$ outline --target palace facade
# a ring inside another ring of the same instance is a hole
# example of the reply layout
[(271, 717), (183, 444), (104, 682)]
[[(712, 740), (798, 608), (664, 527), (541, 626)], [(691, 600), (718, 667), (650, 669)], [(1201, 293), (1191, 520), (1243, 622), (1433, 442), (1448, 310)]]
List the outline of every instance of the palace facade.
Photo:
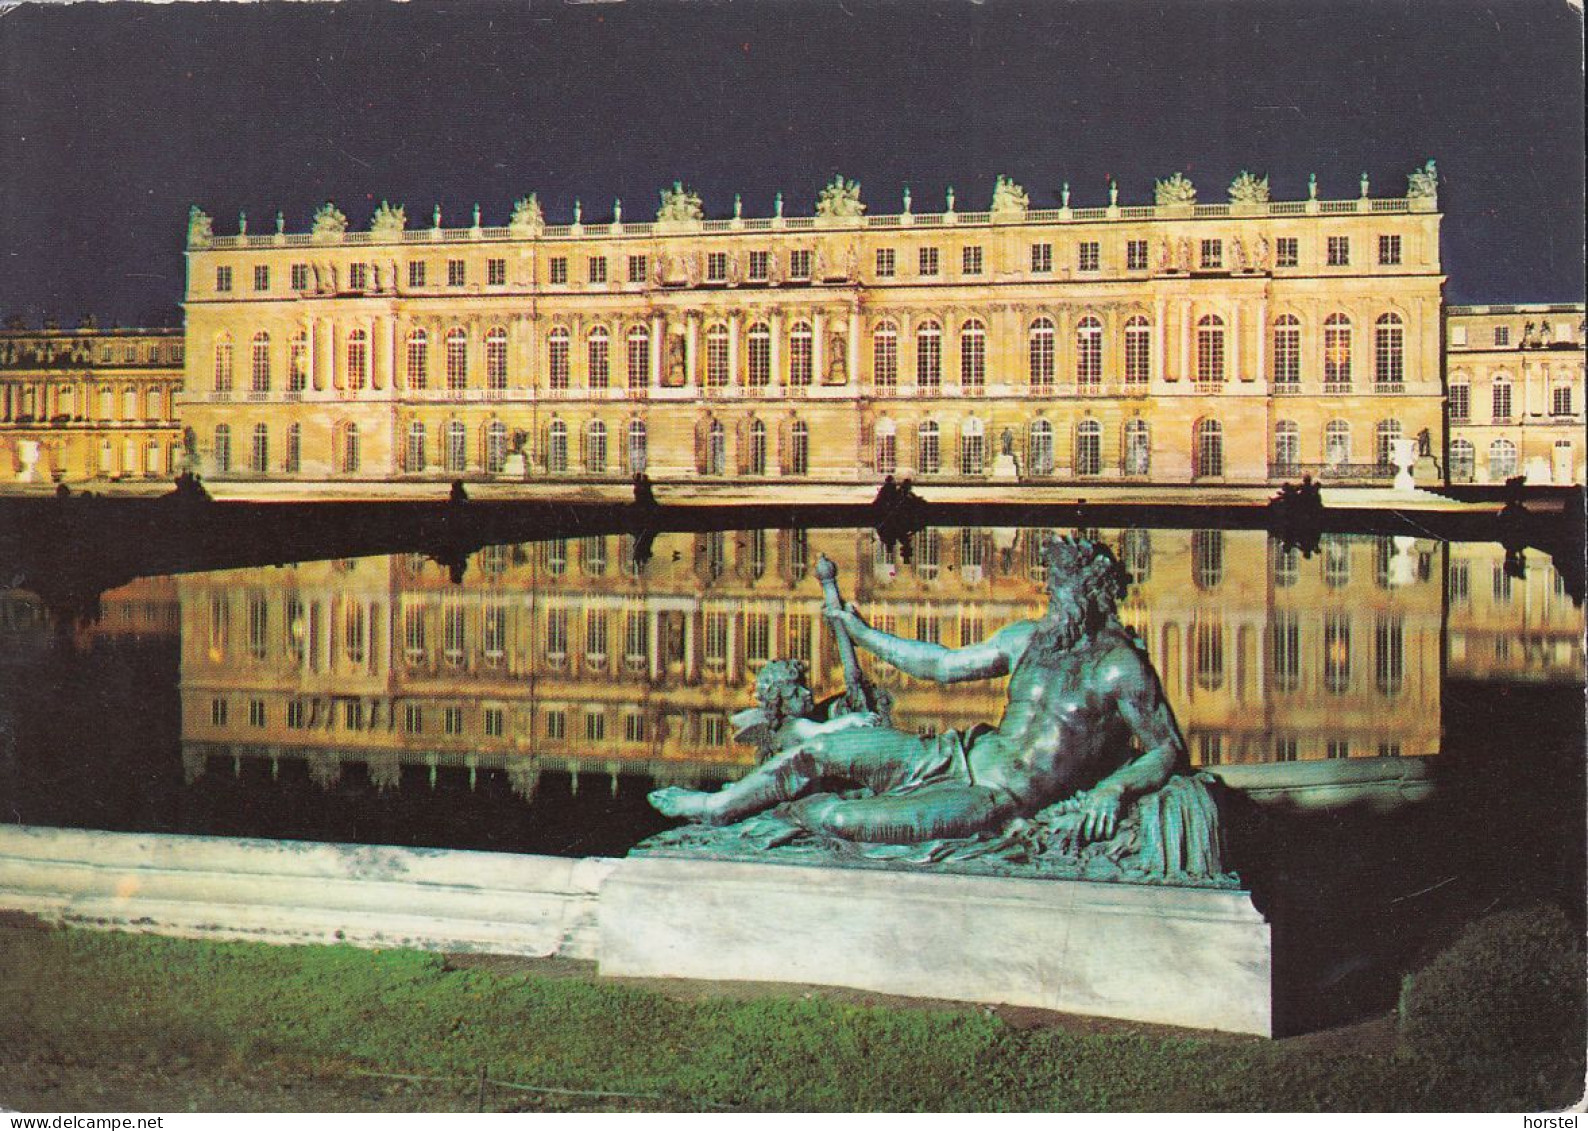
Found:
[(755, 218), (704, 219), (698, 199), (675, 184), (655, 221), (584, 223), (546, 225), (533, 196), (520, 201), (506, 227), (483, 226), (408, 228), (402, 210), (383, 205), (364, 232), (326, 204), (310, 232), (219, 235), (195, 208), (189, 238), (186, 301), (187, 373), (179, 411), (192, 432), (194, 466), (210, 482), (624, 481), (642, 470), (656, 481), (873, 483), (889, 474), (923, 483), (1038, 482), (1267, 485), (1311, 475), (1339, 483), (1390, 483), (1395, 440), (1444, 434), (1441, 272), (1436, 181), (1431, 168), (1414, 172), (1405, 195), (1328, 200), (1269, 201), (1266, 179), (1237, 178), (1227, 203), (1199, 203), (1184, 177), (1161, 182), (1153, 205), (1070, 208), (1034, 209), (1018, 186), (1000, 177), (989, 211), (927, 213), (865, 214), (853, 182), (828, 185), (813, 214)]

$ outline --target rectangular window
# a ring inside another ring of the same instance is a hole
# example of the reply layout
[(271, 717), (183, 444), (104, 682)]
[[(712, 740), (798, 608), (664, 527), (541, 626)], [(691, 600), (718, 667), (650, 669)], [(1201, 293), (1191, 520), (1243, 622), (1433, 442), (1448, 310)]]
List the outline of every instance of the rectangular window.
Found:
[(1449, 385), (1449, 415), (1451, 423), (1466, 423), (1470, 416), (1470, 386), (1464, 383)]
[(504, 286), (506, 282), (506, 258), (489, 258), (487, 262), (488, 286)]
[(635, 712), (630, 712), (624, 714), (624, 740), (631, 743), (643, 743), (645, 739), (645, 719), (643, 715)]
[(549, 280), (552, 285), (565, 285), (568, 281), (568, 261), (566, 257), (554, 257), (550, 259), (549, 272)]
[(896, 273), (896, 259), (895, 248), (878, 248), (876, 252), (876, 275), (881, 278), (893, 278)]
[(446, 706), (443, 712), (443, 730), (446, 735), (457, 736), (463, 734), (463, 711), (461, 707), (455, 706)]
[(1100, 268), (1100, 243), (1096, 241), (1084, 241), (1078, 245), (1078, 270), (1082, 272), (1097, 272)]
[(791, 251), (789, 277), (795, 280), (808, 280), (811, 276), (811, 252), (807, 249)]
[(410, 703), (404, 706), (404, 729), (407, 734), (423, 734), (423, 709), (420, 704)]
[(764, 282), (768, 280), (770, 273), (770, 253), (764, 250), (749, 251), (749, 262), (748, 279), (753, 282)]
[(349, 265), (349, 289), (357, 291), (366, 289), (368, 285), (368, 265), (364, 263), (354, 263)]
[(706, 277), (708, 282), (726, 282), (728, 277), (728, 258), (725, 252), (712, 252), (707, 254)]
[(1350, 265), (1350, 238), (1345, 236), (1330, 236), (1327, 240), (1327, 265), (1331, 267), (1341, 267)]
[(448, 287), (463, 287), (466, 283), (466, 264), (464, 260), (458, 259), (448, 260), (447, 267)]
[(593, 284), (603, 284), (608, 281), (607, 260), (605, 256), (591, 256), (588, 260), (588, 283)]
[(1222, 239), (1202, 239), (1200, 243), (1200, 267), (1205, 270), (1214, 270), (1222, 268)]
[(566, 738), (566, 712), (563, 708), (547, 709), (545, 716), (545, 732), (548, 739), (562, 740)]
[(232, 290), (232, 266), (217, 266), (216, 271), (216, 284), (215, 288), (217, 292), (226, 293)]
[(413, 288), (422, 288), (426, 286), (426, 262), (421, 260), (415, 260), (408, 263), (408, 287)]
[(1143, 239), (1133, 239), (1128, 241), (1126, 246), (1127, 256), (1127, 270), (1134, 271), (1148, 270), (1148, 241)]
[(505, 713), (502, 707), (484, 707), (482, 714), (482, 725), (486, 737), (501, 738), (505, 733)]
[(308, 265), (304, 263), (293, 263), (290, 269), (290, 278), (291, 288), (296, 291), (303, 291), (309, 289), (309, 272)]
[(228, 701), (220, 697), (211, 700), (211, 722), (213, 726), (220, 727), (227, 725), (228, 717)]
[(1510, 342), (1509, 326), (1495, 326), (1493, 332), (1493, 344), (1498, 347), (1502, 347), (1509, 346)]
[(249, 702), (249, 723), (252, 728), (264, 728), (267, 724), (266, 703), (262, 700), (252, 698)]
[(362, 701), (357, 700), (344, 701), (343, 721), (345, 730), (352, 731), (358, 731), (363, 729), (364, 714)]
[(1326, 756), (1331, 759), (1344, 759), (1350, 756), (1350, 744), (1347, 739), (1329, 739), (1326, 744)]
[(924, 277), (933, 277), (939, 275), (939, 249), (935, 247), (924, 247), (919, 249), (918, 256), (918, 270), (920, 275)]
[(303, 700), (292, 700), (287, 704), (286, 719), (286, 725), (292, 729), (305, 729), (307, 722), (307, 714)]
[(1299, 266), (1299, 239), (1295, 237), (1277, 237), (1275, 243), (1275, 266), (1283, 268), (1287, 267), (1292, 268)]
[(256, 265), (253, 270), (253, 289), (259, 292), (268, 291), (270, 287), (270, 270), (268, 265)]
[(726, 746), (728, 739), (727, 719), (721, 715), (706, 715), (703, 719), (703, 743), (707, 746)]
[(1402, 261), (1402, 254), (1401, 235), (1380, 235), (1378, 239), (1378, 261), (1381, 266), (1393, 266), (1400, 265)]
[(1037, 243), (1031, 245), (1030, 254), (1031, 272), (1040, 274), (1051, 273), (1053, 260), (1051, 243)]
[(1552, 391), (1551, 411), (1554, 416), (1572, 416), (1572, 392), (1569, 384), (1557, 384)]
[(1463, 325), (1459, 325), (1450, 327), (1449, 338), (1450, 346), (1464, 347), (1468, 345), (1468, 336), (1467, 327)]
[(627, 279), (630, 284), (642, 284), (646, 282), (648, 267), (648, 257), (644, 255), (629, 255), (628, 260)]
[(962, 249), (962, 274), (970, 276), (977, 276), (983, 273), (983, 249), (979, 246), (967, 246)]
[(597, 711), (591, 711), (585, 714), (585, 737), (587, 741), (603, 741), (605, 737), (605, 715)]

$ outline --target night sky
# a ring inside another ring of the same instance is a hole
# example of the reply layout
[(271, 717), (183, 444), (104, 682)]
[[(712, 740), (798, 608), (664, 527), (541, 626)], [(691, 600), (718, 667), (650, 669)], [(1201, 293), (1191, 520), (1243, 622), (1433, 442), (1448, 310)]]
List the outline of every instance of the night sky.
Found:
[(819, 188), (836, 171), (858, 180), (871, 212), (896, 212), (906, 183), (919, 211), (938, 211), (950, 183), (962, 210), (985, 209), (996, 173), (1011, 173), (1038, 206), (1053, 206), (1066, 179), (1076, 208), (1106, 204), (1107, 177), (1119, 179), (1122, 204), (1150, 202), (1153, 179), (1184, 169), (1213, 203), (1241, 168), (1270, 173), (1275, 198), (1301, 198), (1314, 170), (1324, 197), (1355, 197), (1364, 170), (1378, 196), (1404, 193), (1406, 173), (1431, 155), (1439, 160), (1448, 296), (1453, 302), (1574, 301), (1584, 293), (1582, 16), (1562, 0), (1413, 3), (1286, 0), (882, 5), (855, 0), (790, 3), (352, 3), (333, 4), (84, 4), (0, 9), (0, 316), (53, 314), (69, 325), (90, 311), (108, 325), (179, 322), (187, 205), (198, 202), (228, 235), (245, 209), (253, 231), (270, 231), (281, 208), (291, 230), (305, 230), (317, 202), (333, 198), (360, 229), (382, 197), (406, 206), (410, 226), (427, 226), (436, 203), (449, 227), (465, 224), (476, 201), (487, 225), (504, 223), (516, 196), (537, 190), (552, 223), (569, 221), (578, 196), (588, 223), (609, 219), (614, 195), (631, 221), (653, 217), (659, 188), (679, 177), (704, 196), (708, 215), (728, 215), (737, 190), (749, 215), (767, 215), (780, 188), (789, 214), (810, 214)]

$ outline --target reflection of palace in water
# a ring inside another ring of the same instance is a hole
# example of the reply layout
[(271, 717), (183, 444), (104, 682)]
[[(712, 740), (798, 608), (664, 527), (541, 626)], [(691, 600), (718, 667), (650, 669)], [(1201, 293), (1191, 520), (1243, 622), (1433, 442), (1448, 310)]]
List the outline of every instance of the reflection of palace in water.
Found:
[[(753, 751), (733, 742), (727, 716), (751, 701), (755, 673), (767, 660), (786, 655), (809, 660), (819, 694), (838, 690), (843, 676), (811, 570), (819, 551), (837, 561), (842, 588), (881, 629), (954, 646), (982, 639), (1011, 620), (1041, 614), (1039, 530), (936, 529), (914, 537), (908, 559), (867, 531), (751, 531), (661, 536), (649, 563), (635, 563), (628, 537), (601, 537), (489, 548), (476, 555), (461, 586), (450, 583), (445, 568), (418, 555), (314, 563), (180, 578), (183, 755), (190, 778), (203, 773), (210, 757), (306, 760), (313, 779), (329, 787), (353, 764), (381, 788), (440, 767), (505, 768), (514, 787), (528, 796), (547, 770), (685, 783), (734, 776), (753, 762)], [(1311, 558), (1281, 548), (1262, 531), (1103, 531), (1135, 579), (1121, 614), (1148, 642), (1197, 764), (1209, 766), (1429, 755), (1439, 750), (1444, 577), (1451, 588), (1449, 672), (1481, 677), (1580, 679), (1582, 612), (1561, 594), (1544, 559), (1529, 560), (1526, 579), (1502, 583), (1503, 551), (1402, 539), (1331, 536)], [(867, 669), (895, 695), (895, 723), (925, 732), (996, 720), (1004, 705), (1002, 680), (940, 688), (866, 660)], [(1514, 642), (1506, 665), (1488, 661), (1503, 639)]]

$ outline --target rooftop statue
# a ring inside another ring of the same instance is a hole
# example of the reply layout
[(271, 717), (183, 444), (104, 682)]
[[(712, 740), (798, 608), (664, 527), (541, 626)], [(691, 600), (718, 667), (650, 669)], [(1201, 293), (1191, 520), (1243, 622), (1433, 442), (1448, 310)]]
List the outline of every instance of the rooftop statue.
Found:
[(994, 216), (1023, 216), (1029, 208), (1029, 197), (1025, 190), (1008, 176), (999, 175), (996, 180), (989, 212)]
[(840, 175), (835, 175), (832, 181), (821, 190), (816, 206), (816, 216), (842, 218), (859, 217), (865, 212), (865, 206), (860, 200), (860, 185), (858, 181), (847, 181)]
[[(1176, 775), (1187, 766), (1184, 741), (1142, 642), (1118, 617), (1117, 602), (1126, 589), (1126, 573), (1107, 545), (1065, 537), (1044, 546), (1049, 607), (1041, 619), (1010, 623), (983, 642), (955, 649), (894, 636), (870, 626), (837, 596), (834, 565), (822, 557), (816, 568), (852, 692), (836, 705), (818, 712), (808, 688), (780, 689), (781, 705), (755, 737), (770, 757), (743, 778), (712, 793), (671, 787), (650, 795), (658, 811), (697, 823), (646, 841), (639, 852), (683, 850), (741, 856), (761, 851), (938, 864), (1096, 878), (1231, 884), (1220, 863), (1217, 810), (1202, 778)], [(1008, 676), (1008, 701), (1002, 720), (928, 738), (887, 726), (885, 704), (852, 694), (859, 667), (850, 656), (859, 647), (916, 678), (948, 683)]]
[(1435, 160), (1429, 158), (1424, 167), (1415, 170), (1408, 175), (1408, 184), (1407, 197), (1432, 200), (1437, 198), (1438, 177)]
[(406, 225), (405, 211), (401, 206), (393, 207), (384, 198), (371, 219), (370, 231), (377, 239), (388, 240), (399, 239)]
[(1167, 179), (1155, 181), (1155, 203), (1160, 206), (1183, 206), (1194, 205), (1196, 198), (1196, 191), (1192, 182), (1181, 173), (1177, 172)]
[(655, 218), (659, 221), (697, 221), (703, 218), (702, 202), (699, 195), (684, 188), (681, 181), (675, 181), (672, 188), (660, 191), (661, 205)]
[(1267, 204), (1271, 198), (1268, 176), (1259, 177), (1248, 171), (1242, 170), (1229, 186), (1229, 199), (1232, 204), (1245, 205)]
[(327, 200), (316, 212), (312, 222), (311, 236), (317, 242), (338, 242), (347, 230), (346, 216), (331, 202)]
[(515, 201), (509, 222), (510, 231), (514, 236), (532, 235), (543, 226), (543, 212), (536, 193), (531, 193)]
[(210, 246), (213, 240), (213, 225), (211, 217), (200, 209), (197, 205), (190, 206), (187, 242), (189, 247), (198, 248)]

